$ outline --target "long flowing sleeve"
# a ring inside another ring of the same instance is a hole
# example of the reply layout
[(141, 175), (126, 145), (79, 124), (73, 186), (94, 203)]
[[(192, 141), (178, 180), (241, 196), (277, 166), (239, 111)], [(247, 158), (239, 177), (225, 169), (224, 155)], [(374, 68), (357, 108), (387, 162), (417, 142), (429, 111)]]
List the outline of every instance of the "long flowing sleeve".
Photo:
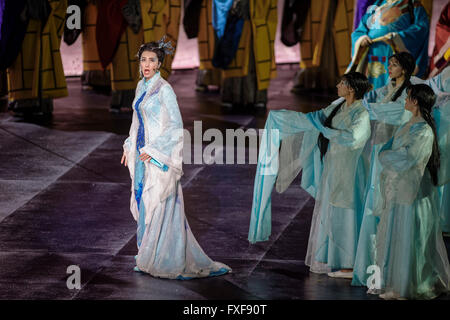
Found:
[(383, 86), (383, 87), (373, 90), (370, 91), (364, 95), (364, 100), (365, 100), (369, 103), (373, 103), (381, 100), (381, 98), (385, 96), (387, 92), (387, 86)]
[(358, 67), (359, 60), (364, 58), (368, 51), (370, 47), (361, 47), (362, 40), (364, 39), (364, 36), (368, 36), (370, 31), (367, 25), (367, 21), (373, 12), (374, 6), (370, 6), (362, 17), (358, 25), (352, 33), (351, 38), (352, 43), (351, 46), (351, 60), (347, 68), (346, 72), (348, 72), (354, 68), (354, 67)]
[(425, 80), (423, 80), (425, 84), (429, 85), (437, 94), (440, 93), (450, 93), (450, 66), (447, 66), (442, 72), (435, 76), (429, 79)]
[(132, 117), (132, 121), (129, 132), (129, 136), (125, 139), (123, 146), (124, 151), (128, 154), (130, 152), (132, 145), (132, 141), (131, 141), (134, 134), (137, 129), (138, 123), (136, 112), (134, 109), (134, 105), (139, 97), (143, 92), (142, 91), (142, 80), (138, 82), (135, 92), (135, 97), (131, 107), (132, 107), (133, 111)]
[[(146, 178), (145, 185), (142, 198), (147, 212), (145, 219), (146, 224), (150, 222), (154, 212), (163, 201), (177, 192), (178, 183), (183, 173), (182, 167), (183, 132), (181, 115), (178, 106), (175, 93), (169, 84), (163, 82), (154, 100), (148, 100), (145, 108), (148, 139), (140, 151), (146, 153), (153, 158), (149, 161), (144, 162), (148, 178)], [(158, 84), (156, 84), (153, 90), (158, 90)]]
[(320, 130), (324, 135), (327, 138), (334, 141), (336, 143), (347, 147), (354, 148), (361, 148), (362, 146), (367, 140), (371, 132), (366, 129), (370, 127), (369, 116), (365, 111), (366, 110), (362, 110), (353, 114), (352, 121), (350, 126), (344, 129), (333, 129), (326, 127), (324, 127)]
[(426, 12), (423, 6), (414, 6), (414, 24), (411, 24), (408, 28), (397, 31), (401, 38), (411, 43), (422, 43), (423, 39), (428, 38), (429, 30), (429, 20)]
[(368, 35), (369, 30), (366, 24), (367, 20), (370, 15), (366, 12), (362, 17), (358, 26), (352, 33), (351, 35), (352, 43), (352, 51), (351, 53), (353, 57), (355, 53), (355, 51), (359, 45), (359, 44), (358, 40), (362, 37), (366, 35)]
[[(161, 130), (157, 133), (152, 132), (152, 128), (149, 128), (150, 137), (148, 142), (141, 150), (157, 160), (160, 163), (166, 164), (170, 167), (174, 167), (181, 170), (181, 166), (183, 137), (183, 127), (182, 120), (177, 101), (176, 96), (170, 85), (164, 85), (161, 89), (159, 95), (161, 103), (160, 114), (159, 120), (161, 124)], [(153, 133), (157, 136), (152, 136)]]
[(432, 111), (432, 115), (435, 121), (438, 140), (438, 144), (440, 152), (440, 165), (438, 183), (440, 185), (444, 185), (450, 182), (450, 94), (448, 94), (446, 98), (441, 97), (441, 99), (438, 99), (438, 104), (434, 107)]
[[(265, 126), (261, 140), (254, 186), (252, 207), (248, 239), (251, 243), (268, 240), (271, 233), (271, 194), (275, 183), (279, 174), (284, 177), (283, 181), (277, 189), (280, 192), (284, 191), (299, 172), (302, 166), (309, 161), (314, 161), (314, 156), (311, 156), (312, 152), (316, 149), (318, 132), (316, 128), (320, 127), (320, 122), (324, 120), (331, 111), (343, 99), (338, 99), (326, 108), (306, 114), (299, 112), (284, 110), (270, 111)], [(315, 172), (314, 166), (308, 165), (309, 171)], [(298, 145), (295, 152), (291, 147), (292, 145)], [(304, 134), (307, 138), (308, 144), (303, 141)], [(279, 173), (280, 163), (280, 158), (283, 164)], [(282, 155), (280, 157), (280, 146)]]
[(379, 159), (385, 169), (388, 170), (398, 172), (403, 172), (408, 170), (427, 157), (431, 154), (431, 148), (433, 137), (428, 131), (418, 130), (411, 130), (409, 133), (415, 137), (407, 144), (398, 148), (389, 150), (382, 150), (379, 155)]
[(123, 146), (124, 151), (129, 152), (129, 151), (131, 147), (131, 143), (129, 135), (125, 140)]
[(440, 151), (440, 159), (441, 165), (439, 171), (438, 185), (442, 185), (450, 183), (450, 66), (448, 66), (440, 73), (432, 78), (425, 80), (420, 80), (425, 84), (429, 85), (433, 90), (437, 96), (436, 102), (432, 111), (432, 115), (435, 122), (438, 139), (438, 143)]
[(315, 128), (307, 121), (301, 121), (304, 115), (297, 112), (284, 110), (278, 111), (270, 111), (265, 126), (261, 140), (256, 173), (255, 177), (251, 215), (248, 238), (251, 243), (259, 241), (267, 241), (271, 233), (271, 194), (277, 177), (279, 165), (279, 150), (282, 137), (286, 138), (291, 135), (307, 130), (311, 130)]
[(434, 136), (432, 130), (424, 121), (410, 125), (408, 124), (401, 128), (393, 139), (380, 150), (379, 155), (379, 160), (383, 167), (380, 177), (380, 189), (383, 196), (383, 209), (376, 211), (381, 212), (385, 209), (394, 204), (411, 204), (417, 196), (425, 169), (432, 151), (432, 147)]
[(414, 23), (407, 28), (399, 30), (398, 32), (393, 32), (393, 36), (392, 40), (399, 51), (406, 51), (411, 53), (416, 59), (416, 61), (427, 61), (424, 63), (419, 63), (418, 68), (417, 76), (421, 77), (425, 74), (427, 66), (428, 56), (429, 19), (423, 6), (419, 5), (414, 7)]
[(403, 124), (407, 122), (411, 118), (412, 114), (404, 108), (404, 102), (398, 101), (381, 102), (371, 103), (364, 97), (363, 102), (364, 107), (368, 110), (370, 119), (392, 125), (398, 126)]
[(305, 114), (299, 114), (299, 121), (303, 127), (302, 131), (296, 134), (292, 134), (287, 137), (283, 137), (280, 148), (279, 159), (280, 164), (276, 181), (276, 192), (283, 193), (302, 170), (301, 183), (301, 187), (309, 193), (312, 197), (316, 197), (317, 191), (323, 168), (319, 149), (317, 143), (320, 130), (323, 126), (322, 124), (336, 106), (345, 101), (343, 98), (339, 98), (323, 109)]

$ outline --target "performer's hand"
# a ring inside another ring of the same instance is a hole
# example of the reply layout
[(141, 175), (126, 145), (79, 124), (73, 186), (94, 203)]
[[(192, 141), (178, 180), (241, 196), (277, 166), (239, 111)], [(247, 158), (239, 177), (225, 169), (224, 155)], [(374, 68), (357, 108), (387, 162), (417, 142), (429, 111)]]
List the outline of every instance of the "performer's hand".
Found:
[(370, 46), (372, 43), (372, 39), (366, 35), (365, 35), (361, 38), (363, 38), (361, 42), (361, 46), (364, 47)]
[(127, 166), (127, 157), (125, 152), (124, 152), (121, 160), (121, 164), (124, 164), (124, 166)]
[(149, 154), (143, 153), (139, 156), (139, 157), (141, 161), (144, 161), (151, 160), (151, 156), (147, 155)]
[(394, 33), (391, 32), (389, 33), (384, 36), (383, 37), (383, 41), (389, 44), (392, 43), (393, 43)]

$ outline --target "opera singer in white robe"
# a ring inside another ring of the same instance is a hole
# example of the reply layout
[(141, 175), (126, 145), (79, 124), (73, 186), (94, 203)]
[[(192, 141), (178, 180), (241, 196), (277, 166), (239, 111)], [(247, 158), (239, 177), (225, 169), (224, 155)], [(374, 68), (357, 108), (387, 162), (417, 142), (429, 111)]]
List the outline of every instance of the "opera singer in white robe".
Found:
[(138, 54), (142, 78), (137, 85), (133, 107), (133, 116), (129, 135), (124, 144), (124, 155), (122, 159), (128, 167), (132, 181), (130, 207), (132, 214), (138, 225), (137, 232), (138, 253), (134, 270), (144, 272), (156, 277), (185, 280), (189, 279), (221, 275), (231, 272), (231, 268), (222, 263), (213, 261), (206, 255), (196, 240), (190, 228), (184, 212), (184, 203), (180, 179), (182, 175), (183, 125), (175, 93), (169, 83), (161, 77), (158, 70), (170, 46), (170, 42), (165, 43), (163, 39), (158, 42), (151, 42), (142, 45)]

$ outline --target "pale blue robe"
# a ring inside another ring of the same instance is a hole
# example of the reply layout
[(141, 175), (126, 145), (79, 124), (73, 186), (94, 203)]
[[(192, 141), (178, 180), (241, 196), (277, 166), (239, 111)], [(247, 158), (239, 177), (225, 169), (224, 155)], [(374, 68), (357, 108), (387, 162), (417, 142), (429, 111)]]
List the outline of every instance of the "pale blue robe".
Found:
[(381, 290), (368, 290), (373, 293), (385, 293), (387, 298), (430, 299), (450, 290), (450, 267), (440, 225), (438, 209), (437, 188), (432, 184), (430, 175), (426, 166), (431, 155), (434, 136), (430, 126), (419, 116), (413, 118), (397, 130), (393, 138), (383, 146), (379, 154), (379, 159), (383, 168), (380, 173), (380, 185), (381, 197), (377, 198), (374, 211), (374, 215), (380, 218), (376, 238), (375, 265), (380, 268), (381, 282)]
[(366, 285), (367, 279), (370, 275), (367, 271), (367, 267), (374, 264), (374, 249), (378, 218), (373, 215), (374, 202), (380, 195), (378, 174), (381, 166), (378, 159), (378, 154), (382, 146), (391, 139), (395, 131), (400, 125), (405, 123), (409, 120), (411, 113), (405, 112), (404, 103), (407, 95), (405, 89), (402, 93), (395, 101), (391, 101), (396, 91), (390, 81), (389, 84), (383, 87), (366, 94), (363, 103), (366, 107), (370, 115), (371, 131), (371, 136), (366, 145), (363, 152), (363, 158), (368, 165), (367, 182), (365, 192), (363, 198), (364, 207), (360, 233), (354, 267), (352, 285)]
[[(124, 143), (124, 150), (128, 160), (128, 166), (132, 182), (130, 208), (134, 218), (138, 223), (138, 254), (136, 258), (137, 268), (156, 277), (175, 279), (187, 279), (220, 275), (232, 271), (229, 267), (223, 263), (212, 261), (203, 251), (196, 240), (190, 228), (184, 212), (184, 203), (180, 180), (182, 173), (183, 128), (181, 116), (174, 91), (167, 81), (162, 78), (158, 71), (148, 82), (141, 80), (138, 84), (133, 105), (134, 110), (132, 123), (129, 136)], [(139, 158), (140, 153), (146, 153), (152, 157), (151, 161), (142, 162)]]
[(439, 173), (439, 182), (440, 188), (439, 193), (440, 211), (441, 225), (444, 232), (450, 233), (450, 66), (443, 70), (440, 74), (425, 82), (430, 85), (438, 96), (435, 108), (433, 110), (433, 118), (435, 119), (441, 156), (441, 165)]

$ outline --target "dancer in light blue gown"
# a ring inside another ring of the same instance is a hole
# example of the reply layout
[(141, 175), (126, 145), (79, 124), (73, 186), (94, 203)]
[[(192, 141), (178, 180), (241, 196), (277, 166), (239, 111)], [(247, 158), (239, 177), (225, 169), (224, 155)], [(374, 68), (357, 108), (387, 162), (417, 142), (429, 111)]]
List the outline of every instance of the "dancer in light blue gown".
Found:
[(433, 109), (432, 115), (435, 120), (441, 153), (441, 166), (439, 172), (439, 185), (441, 186), (439, 190), (441, 226), (446, 236), (450, 236), (450, 66), (449, 66), (436, 76), (426, 81), (425, 83), (429, 84), (438, 96), (438, 100), (435, 107)]
[(413, 77), (415, 79), (412, 83), (423, 83), (429, 85), (437, 96), (437, 100), (432, 111), (432, 116), (435, 121), (441, 160), (438, 180), (441, 226), (445, 236), (450, 236), (450, 66), (447, 66), (442, 72), (430, 79), (424, 80)]
[(410, 54), (405, 52), (401, 52), (390, 57), (388, 67), (390, 79), (389, 83), (385, 86), (376, 90), (368, 92), (364, 98), (364, 104), (369, 112), (371, 125), (371, 136), (366, 145), (363, 152), (363, 156), (368, 166), (368, 178), (364, 195), (364, 211), (355, 262), (352, 285), (366, 285), (367, 279), (371, 274), (366, 272), (368, 267), (374, 264), (374, 242), (378, 220), (373, 214), (374, 204), (374, 200), (379, 196), (378, 171), (379, 165), (378, 154), (382, 146), (391, 138), (398, 127), (409, 119), (409, 114), (405, 113), (404, 104), (407, 95), (406, 88), (413, 82), (421, 80), (415, 77), (411, 78), (415, 65), (414, 59)]
[(175, 279), (188, 279), (220, 275), (231, 272), (231, 268), (222, 263), (213, 261), (205, 254), (192, 233), (184, 212), (184, 203), (180, 180), (182, 173), (183, 128), (182, 121), (175, 94), (170, 84), (160, 76), (159, 68), (163, 61), (165, 54), (171, 52), (170, 42), (165, 43), (164, 38), (160, 41), (143, 44), (139, 50), (138, 55), (142, 79), (138, 83), (133, 104), (134, 112), (129, 136), (124, 143), (124, 153), (122, 161), (129, 169), (132, 182), (130, 208), (134, 218), (138, 222), (137, 235), (138, 251), (135, 270), (145, 272), (156, 277)]
[[(390, 81), (388, 85), (367, 94), (364, 99), (364, 104), (369, 112), (371, 120), (371, 136), (364, 150), (363, 155), (369, 164), (369, 177), (365, 193), (365, 199), (364, 212), (355, 263), (352, 285), (363, 286), (367, 285), (367, 280), (371, 275), (367, 268), (374, 264), (374, 249), (378, 218), (373, 214), (374, 206), (374, 199), (380, 196), (378, 173), (381, 169), (378, 154), (382, 146), (391, 138), (398, 127), (408, 121), (411, 114), (404, 109), (404, 103), (407, 95), (405, 88), (411, 84), (425, 83), (431, 86), (439, 97), (439, 101), (433, 109), (432, 115), (435, 120), (439, 139), (440, 150), (450, 150), (449, 140), (449, 109), (445, 101), (449, 99), (449, 94), (445, 92), (448, 78), (447, 71), (429, 80), (424, 80), (411, 76), (414, 65), (414, 58), (408, 53), (402, 52), (392, 56), (389, 60)], [(443, 151), (441, 156), (440, 185), (447, 183), (448, 179), (448, 151)], [(444, 195), (440, 199), (442, 203), (441, 212), (446, 211), (445, 203), (446, 199)], [(442, 195), (444, 186), (439, 190)]]
[(450, 237), (450, 183), (447, 183), (446, 185), (440, 188), (439, 189), (440, 214), (442, 230), (444, 232), (444, 236), (449, 237)]
[(253, 200), (248, 238), (251, 243), (268, 240), (271, 233), (271, 192), (276, 182), (278, 192), (285, 191), (302, 168), (302, 186), (316, 199), (311, 228), (306, 263), (312, 272), (327, 273), (331, 276), (351, 277), (351, 271), (353, 267), (360, 227), (362, 208), (362, 200), (365, 184), (364, 175), (366, 170), (361, 160), (361, 152), (370, 134), (369, 114), (362, 104), (361, 98), (370, 89), (370, 84), (365, 76), (357, 72), (352, 72), (343, 76), (341, 81), (337, 86), (340, 98), (325, 109), (305, 114), (288, 110), (270, 111), (261, 142), (254, 186)]
[(439, 151), (435, 125), (431, 113), (436, 97), (432, 89), (423, 83), (409, 86), (405, 107), (412, 115), (409, 121), (402, 125), (395, 133), (393, 138), (380, 149), (379, 158), (382, 168), (379, 172), (380, 188), (380, 196), (375, 199), (374, 215), (380, 219), (375, 240), (375, 265), (379, 267), (380, 275), (378, 287), (369, 287), (369, 293), (379, 294), (382, 299), (431, 299), (450, 291), (450, 267), (441, 229), (438, 208), (438, 197), (436, 185), (439, 179)]

